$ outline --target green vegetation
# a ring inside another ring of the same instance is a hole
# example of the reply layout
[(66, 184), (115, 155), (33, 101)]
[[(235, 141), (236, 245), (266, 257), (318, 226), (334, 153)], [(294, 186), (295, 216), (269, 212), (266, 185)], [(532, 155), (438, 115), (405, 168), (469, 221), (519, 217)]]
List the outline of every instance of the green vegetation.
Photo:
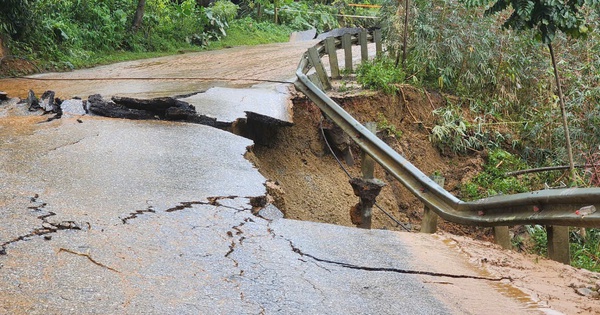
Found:
[(531, 178), (518, 179), (512, 176), (505, 176), (506, 172), (525, 168), (526, 164), (517, 156), (501, 149), (495, 149), (490, 152), (483, 170), (469, 182), (461, 187), (461, 192), (464, 199), (471, 200), (483, 198), (500, 194), (511, 194), (524, 192), (528, 191), (531, 186)]
[(378, 113), (377, 125), (377, 129), (382, 132), (383, 132), (385, 136), (390, 137), (394, 137), (399, 140), (402, 136), (402, 131), (398, 129), (395, 125), (391, 124), (387, 119), (382, 113)]
[(394, 67), (391, 59), (387, 58), (380, 58), (372, 61), (365, 62), (359, 65), (357, 69), (357, 82), (367, 88), (377, 90), (381, 90), (389, 94), (395, 93), (399, 91), (397, 84), (404, 82), (404, 73), (401, 69)]
[(248, 17), (242, 19), (238, 19), (231, 22), (227, 31), (227, 35), (220, 40), (211, 42), (207, 45), (208, 49), (216, 49), (244, 45), (254, 45), (271, 43), (276, 42), (284, 42), (288, 40), (289, 36), (293, 29), (285, 25), (276, 25), (268, 21), (258, 22)]
[(600, 273), (600, 229), (585, 229), (586, 237), (583, 237), (579, 232), (572, 231), (570, 236), (571, 264), (576, 267), (583, 268)]
[[(388, 49), (387, 62), (367, 66), (369, 71), (357, 72), (358, 79), (364, 87), (396, 93), (395, 86), (408, 83), (458, 96), (447, 99), (448, 105), (435, 111), (436, 125), (431, 129), (430, 140), (446, 156), (478, 154), (486, 159), (482, 172), (461, 186), (461, 198), (472, 200), (499, 194), (509, 194), (573, 183), (583, 186), (599, 185), (600, 177), (595, 168), (580, 169), (573, 180), (564, 170), (516, 176), (505, 176), (510, 171), (546, 166), (570, 165), (569, 134), (572, 139), (573, 164), (589, 164), (598, 162), (600, 137), (600, 31), (600, 6), (597, 0), (578, 0), (563, 2), (539, 0), (510, 1), (500, 0), (465, 0), (471, 6), (484, 6), (489, 4), (489, 8), (471, 8), (452, 0), (410, 1), (408, 25), (405, 25), (405, 2), (388, 0), (381, 11), (381, 23)], [(587, 239), (572, 232), (571, 242), (574, 265), (591, 269), (598, 267), (600, 229), (587, 229)], [(546, 248), (546, 230), (539, 225), (525, 228), (532, 241), (532, 250), (543, 255)], [(403, 73), (400, 79), (390, 79), (389, 73)], [(519, 244), (524, 240), (515, 237), (514, 243)], [(562, 77), (555, 71), (560, 64)], [(506, 10), (507, 14), (493, 15)]]

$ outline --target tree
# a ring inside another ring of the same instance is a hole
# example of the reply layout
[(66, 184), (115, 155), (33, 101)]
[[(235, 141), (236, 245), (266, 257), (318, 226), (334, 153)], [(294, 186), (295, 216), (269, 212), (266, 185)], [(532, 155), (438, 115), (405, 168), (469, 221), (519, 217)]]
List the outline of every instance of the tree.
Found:
[(31, 0), (0, 0), (0, 36), (9, 36), (16, 40), (21, 37), (33, 20), (30, 11)]
[(520, 31), (532, 29), (536, 31), (537, 38), (547, 45), (550, 52), (559, 99), (570, 168), (571, 180), (575, 181), (576, 177), (566, 109), (562, 92), (561, 81), (552, 43), (557, 31), (561, 31), (574, 38), (585, 37), (589, 30), (585, 23), (583, 9), (585, 5), (594, 6), (598, 5), (598, 0), (463, 0), (467, 6), (486, 6), (494, 2), (485, 12), (486, 15), (496, 14), (512, 8), (512, 14), (504, 21), (503, 28), (511, 28)]
[(138, 0), (138, 3), (137, 8), (135, 12), (133, 21), (132, 26), (132, 30), (134, 33), (137, 32), (140, 27), (141, 27), (145, 9), (146, 0)]

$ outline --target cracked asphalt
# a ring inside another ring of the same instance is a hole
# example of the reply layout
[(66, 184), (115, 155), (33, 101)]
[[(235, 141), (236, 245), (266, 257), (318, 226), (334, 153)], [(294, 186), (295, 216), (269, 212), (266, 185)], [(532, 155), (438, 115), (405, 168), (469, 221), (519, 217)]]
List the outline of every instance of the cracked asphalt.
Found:
[[(135, 121), (85, 116), (73, 116), (46, 122), (46, 117), (24, 113), (13, 103), (0, 105), (0, 265), (0, 314), (434, 314), (497, 313), (509, 309), (513, 314), (528, 313), (519, 303), (496, 292), (493, 303), (483, 303), (476, 309), (466, 309), (453, 295), (438, 289), (438, 285), (475, 286), (477, 292), (495, 292), (489, 283), (494, 281), (465, 266), (464, 260), (430, 236), (379, 230), (366, 230), (279, 218), (269, 219), (253, 215), (257, 201), (266, 195), (265, 178), (243, 156), (252, 141), (212, 127), (185, 123), (157, 121)], [(177, 63), (175, 57), (112, 65), (59, 75), (76, 78), (109, 73), (118, 77), (138, 68), (158, 76), (174, 75), (176, 66), (189, 67), (221, 54), (220, 61), (198, 75), (212, 76), (218, 68), (229, 69), (227, 63), (236, 63), (242, 50), (248, 56), (261, 56), (272, 63), (255, 63), (268, 68), (260, 71), (247, 66), (245, 72), (276, 81), (291, 75), (300, 56), (313, 42), (287, 45), (271, 45), (187, 55)], [(199, 113), (210, 112), (201, 98), (208, 97), (217, 119), (231, 122), (250, 110), (290, 122), (288, 98), (281, 98), (281, 89), (262, 85), (245, 91), (238, 86), (227, 86), (205, 95), (191, 96)], [(137, 93), (139, 86), (122, 85), (125, 95), (177, 95), (200, 91), (205, 86), (173, 85), (170, 81), (163, 86), (153, 81), (150, 88)], [(98, 92), (89, 82), (65, 84), (63, 80), (55, 89), (58, 95), (91, 94)], [(423, 251), (445, 252), (444, 259), (453, 267), (443, 268), (417, 254)], [(271, 110), (260, 106), (261, 98), (256, 89), (264, 89)], [(118, 95), (119, 86), (111, 82), (98, 87)], [(15, 88), (30, 89), (24, 80), (7, 82)], [(224, 76), (235, 76), (235, 70), (228, 70)], [(285, 51), (280, 58), (273, 58), (277, 51)]]

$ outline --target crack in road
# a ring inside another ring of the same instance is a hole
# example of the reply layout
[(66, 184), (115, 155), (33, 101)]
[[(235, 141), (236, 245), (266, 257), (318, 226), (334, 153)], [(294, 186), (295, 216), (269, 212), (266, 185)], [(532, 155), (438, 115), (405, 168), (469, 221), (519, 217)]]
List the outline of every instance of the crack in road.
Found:
[[(37, 216), (37, 219), (42, 220), (42, 228), (36, 228), (27, 234), (22, 235), (0, 244), (0, 255), (7, 255), (6, 246), (21, 241), (23, 241), (31, 237), (38, 236), (44, 236), (45, 240), (50, 240), (52, 238), (48, 234), (56, 233), (61, 230), (82, 230), (83, 228), (77, 223), (73, 221), (49, 222), (47, 219), (57, 214), (49, 210), (47, 214)], [(29, 209), (35, 211), (45, 211), (44, 209), (47, 205), (47, 203), (43, 202), (38, 205), (26, 207)], [(37, 194), (29, 199), (31, 203), (38, 203), (39, 194)], [(89, 229), (90, 224), (88, 221), (83, 224), (87, 224)]]
[(62, 148), (75, 145), (80, 143), (82, 141), (90, 137), (99, 137), (100, 134), (98, 133), (94, 134), (96, 135), (86, 136), (79, 139), (62, 145), (60, 145), (54, 148), (49, 149), (47, 153), (46, 154), (53, 151), (56, 151)]
[(492, 281), (496, 282), (504, 280), (512, 281), (511, 277), (492, 278), (459, 274), (452, 274), (433, 272), (416, 270), (382, 267), (377, 267), (361, 266), (343, 262), (320, 258), (304, 252), (293, 244), (291, 240), (287, 239), (292, 250), (294, 252), (303, 257), (308, 257), (316, 261), (339, 266), (345, 268), (357, 270), (381, 272), (388, 272), (404, 274), (412, 274), (439, 277), (470, 279)]
[(90, 254), (77, 252), (66, 248), (60, 248), (58, 252), (58, 253), (65, 252), (79, 256), (84, 257), (85, 257), (91, 262), (94, 264), (109, 270), (117, 273), (121, 273), (121, 272), (115, 269), (104, 264), (99, 262), (93, 258), (92, 258)]
[(122, 218), (121, 219), (123, 223), (123, 224), (127, 224), (129, 220), (137, 218), (138, 216), (143, 214), (146, 213), (156, 213), (156, 212), (151, 205), (145, 210), (137, 210), (133, 212), (130, 213), (129, 216)]

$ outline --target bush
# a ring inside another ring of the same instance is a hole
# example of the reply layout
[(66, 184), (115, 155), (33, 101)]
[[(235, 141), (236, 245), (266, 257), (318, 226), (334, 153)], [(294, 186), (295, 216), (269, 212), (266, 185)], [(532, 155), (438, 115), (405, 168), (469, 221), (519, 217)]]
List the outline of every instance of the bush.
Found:
[(393, 61), (388, 58), (379, 58), (372, 61), (364, 62), (357, 67), (357, 82), (365, 88), (377, 90), (381, 90), (389, 94), (395, 93), (399, 91), (397, 84), (402, 83), (405, 77), (404, 72), (399, 67), (395, 67)]
[(228, 23), (232, 22), (237, 16), (239, 6), (227, 0), (218, 0), (210, 7), (212, 12), (214, 16)]
[(488, 156), (482, 172), (477, 175), (469, 182), (462, 185), (461, 192), (463, 198), (473, 200), (500, 194), (510, 194), (528, 192), (531, 185), (531, 180), (528, 176), (521, 179), (510, 176), (505, 176), (506, 172), (522, 169), (527, 165), (518, 157), (508, 152), (501, 149), (491, 150)]

